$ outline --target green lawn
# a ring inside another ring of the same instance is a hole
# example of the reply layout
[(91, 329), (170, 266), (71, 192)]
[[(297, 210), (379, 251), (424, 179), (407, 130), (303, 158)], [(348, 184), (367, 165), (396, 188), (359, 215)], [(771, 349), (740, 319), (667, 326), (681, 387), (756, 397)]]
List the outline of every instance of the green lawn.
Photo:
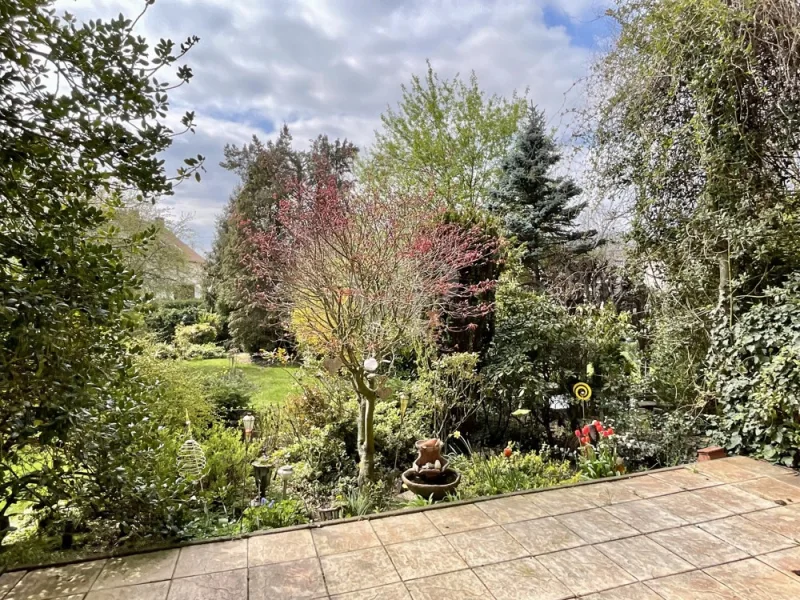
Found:
[[(296, 371), (298, 367), (288, 366), (265, 367), (247, 363), (237, 363), (237, 368), (242, 370), (247, 377), (258, 389), (253, 397), (253, 404), (255, 408), (273, 404), (280, 404), (292, 393), (300, 390), (292, 376)], [(229, 362), (227, 358), (217, 359), (196, 360), (186, 361), (187, 365), (203, 373), (225, 372), (229, 367)]]

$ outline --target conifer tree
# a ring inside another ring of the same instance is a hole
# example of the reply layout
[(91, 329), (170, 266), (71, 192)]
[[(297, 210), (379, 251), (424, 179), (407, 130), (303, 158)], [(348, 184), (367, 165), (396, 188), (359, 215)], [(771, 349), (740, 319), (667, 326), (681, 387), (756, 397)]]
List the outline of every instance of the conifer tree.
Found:
[(541, 281), (542, 264), (556, 249), (567, 247), (571, 252), (578, 253), (586, 252), (597, 245), (596, 230), (578, 230), (575, 221), (586, 206), (586, 202), (571, 202), (582, 192), (572, 179), (553, 175), (553, 168), (559, 163), (561, 156), (552, 137), (546, 132), (543, 112), (531, 105), (528, 119), (523, 130), (518, 133), (512, 148), (501, 164), (501, 174), (496, 188), (492, 191), (489, 206), (490, 211), (499, 216), (506, 233), (515, 237), (519, 244), (523, 246), (523, 263), (533, 271), (535, 282)]

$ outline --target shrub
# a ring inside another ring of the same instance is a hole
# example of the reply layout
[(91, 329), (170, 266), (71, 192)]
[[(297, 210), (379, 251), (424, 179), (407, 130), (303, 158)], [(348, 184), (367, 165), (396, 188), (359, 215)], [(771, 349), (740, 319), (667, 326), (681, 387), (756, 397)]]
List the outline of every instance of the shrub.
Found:
[(723, 322), (714, 330), (707, 368), (710, 388), (720, 403), (715, 432), (719, 442), (733, 452), (751, 453), (790, 466), (800, 466), (800, 420), (796, 417), (800, 411), (800, 275), (794, 275), (780, 288), (771, 288), (766, 291), (764, 300), (754, 305), (730, 328)]
[(578, 481), (579, 477), (572, 468), (569, 462), (551, 459), (547, 452), (538, 453), (534, 452), (525, 453), (515, 452), (508, 458), (501, 454), (489, 456), (475, 454), (471, 456), (459, 455), (452, 460), (451, 466), (461, 473), (462, 480), (458, 490), (460, 497), (465, 498), (493, 495), (517, 491), (551, 486)]
[(222, 510), (230, 516), (244, 510), (243, 502), (247, 502), (255, 494), (255, 482), (252, 476), (251, 462), (257, 457), (257, 448), (256, 444), (248, 445), (243, 441), (240, 431), (231, 429), (216, 423), (201, 443), (206, 457), (205, 475), (201, 481), (202, 489), (200, 493), (210, 508), (217, 510)]
[(172, 345), (164, 343), (155, 343), (151, 349), (152, 355), (159, 360), (168, 360), (180, 358), (180, 354), (177, 348)]
[(155, 334), (158, 341), (166, 343), (173, 343), (176, 328), (180, 325), (192, 325), (198, 322), (200, 315), (203, 311), (202, 304), (199, 300), (188, 300), (186, 301), (172, 301), (155, 304), (151, 311), (145, 315), (144, 321), (147, 328)]
[(281, 500), (267, 500), (265, 504), (247, 509), (244, 514), (243, 521), (244, 528), (249, 532), (266, 529), (270, 529), (302, 524), (309, 522), (308, 513), (302, 501), (288, 498)]
[(179, 347), (187, 347), (191, 345), (197, 345), (213, 343), (217, 335), (216, 329), (209, 323), (198, 323), (191, 325), (179, 325), (175, 330), (175, 344)]
[(206, 378), (203, 383), (204, 395), (213, 406), (218, 416), (230, 427), (236, 427), (243, 411), (248, 408), (252, 396), (255, 391), (255, 386), (250, 382), (242, 371), (234, 368), (222, 374), (212, 375)]
[(203, 359), (226, 358), (228, 355), (225, 349), (212, 343), (208, 343), (204, 344), (191, 344), (181, 349), (184, 358), (189, 359)]

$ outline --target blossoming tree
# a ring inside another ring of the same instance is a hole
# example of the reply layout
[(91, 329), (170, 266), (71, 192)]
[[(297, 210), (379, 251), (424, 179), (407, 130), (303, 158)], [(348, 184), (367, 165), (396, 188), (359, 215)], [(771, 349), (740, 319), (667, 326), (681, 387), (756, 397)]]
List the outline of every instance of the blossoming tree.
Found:
[(475, 296), (494, 284), (490, 280), (469, 285), (459, 284), (459, 273), (483, 261), (495, 251), (497, 244), (476, 230), (443, 222), (441, 211), (432, 208), (429, 199), (343, 185), (333, 177), (319, 177), (313, 185), (296, 183), (290, 196), (280, 203), (277, 220), (265, 230), (243, 220), (241, 227), (249, 232), (251, 251), (245, 261), (260, 282), (252, 299), (271, 309), (281, 309), (298, 340), (325, 357), (335, 369), (344, 369), (359, 398), (358, 434), (359, 482), (372, 478), (374, 470), (374, 441), (373, 416), (376, 400), (382, 390), (380, 382), (399, 350), (434, 337), (443, 313), (484, 313), (492, 309), (488, 304), (474, 302)]

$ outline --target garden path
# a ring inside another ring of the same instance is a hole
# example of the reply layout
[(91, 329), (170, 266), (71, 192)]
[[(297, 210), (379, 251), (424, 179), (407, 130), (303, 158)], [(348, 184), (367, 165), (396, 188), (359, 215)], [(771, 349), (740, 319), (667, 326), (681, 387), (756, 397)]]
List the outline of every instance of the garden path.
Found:
[(631, 477), (442, 506), (364, 520), (267, 533), (246, 538), (0, 576), (0, 598), (7, 600), (63, 598), (78, 600), (264, 600), (328, 598), (338, 600), (411, 600), (459, 598), (506, 600), (559, 600), (576, 597), (586, 600), (775, 600), (800, 598), (800, 478), (796, 473), (754, 460), (734, 457)]

